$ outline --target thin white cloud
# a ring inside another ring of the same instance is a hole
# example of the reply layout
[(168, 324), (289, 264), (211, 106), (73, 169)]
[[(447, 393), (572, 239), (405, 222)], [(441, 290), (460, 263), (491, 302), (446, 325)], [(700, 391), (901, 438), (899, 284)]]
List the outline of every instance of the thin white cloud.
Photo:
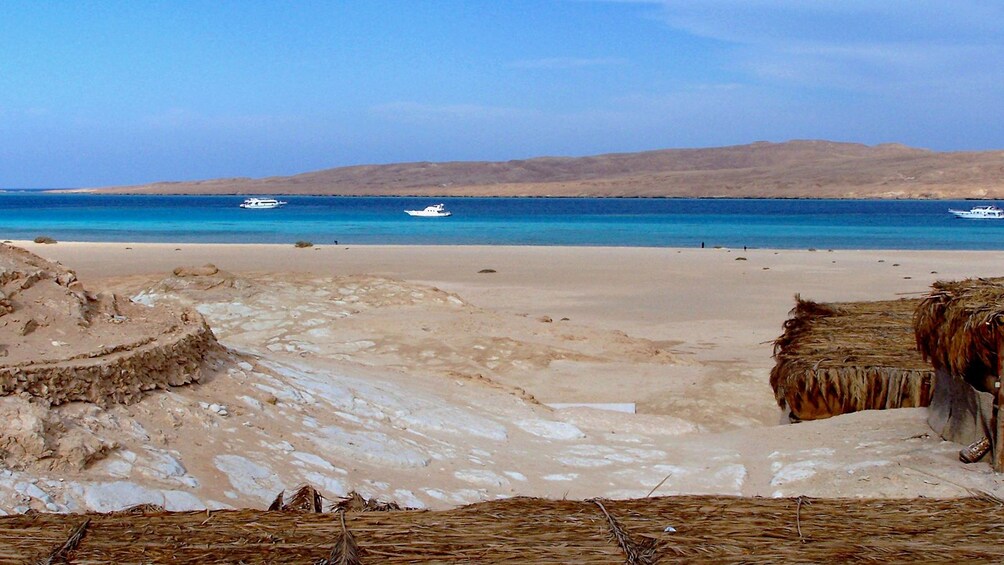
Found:
[(548, 58), (542, 58), (514, 61), (505, 66), (510, 68), (523, 69), (544, 69), (548, 70), (575, 69), (590, 67), (605, 66), (617, 66), (624, 65), (628, 63), (626, 59), (611, 57), (585, 58), (568, 57), (552, 57)]
[(718, 43), (719, 70), (741, 74), (751, 84), (846, 90), (852, 92), (916, 98), (941, 96), (939, 89), (963, 90), (1001, 91), (992, 85), (1004, 82), (1004, 36), (998, 31), (1004, 27), (1004, 5), (974, 0), (892, 0), (878, 3), (873, 0), (845, 0), (837, 3), (800, 0), (636, 0), (672, 30)]
[(660, 0), (646, 3), (658, 7), (658, 16), (672, 27), (697, 36), (734, 43), (751, 44), (796, 40), (811, 40), (824, 42), (865, 41), (894, 42), (931, 41), (946, 43), (1000, 41), (1000, 25), (1004, 22), (1004, 5), (974, 0), (916, 0), (904, 1), (844, 0), (840, 2), (826, 2), (798, 0), (704, 0), (700, 2), (685, 0)]

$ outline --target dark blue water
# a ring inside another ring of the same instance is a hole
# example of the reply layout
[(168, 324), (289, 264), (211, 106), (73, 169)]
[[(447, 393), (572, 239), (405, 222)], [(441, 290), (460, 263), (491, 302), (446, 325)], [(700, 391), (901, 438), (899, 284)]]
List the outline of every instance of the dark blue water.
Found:
[[(218, 242), (290, 243), (300, 240), (322, 243), (366, 244), (521, 245), (686, 247), (705, 246), (782, 248), (879, 249), (1004, 249), (1004, 220), (958, 220), (946, 212), (949, 207), (967, 209), (979, 203), (972, 201), (922, 201), (522, 198), (282, 197), (290, 204), (274, 210), (246, 210), (238, 208), (243, 196), (124, 196), (12, 192), (0, 194), (0, 239), (31, 239), (42, 234), (64, 241)], [(412, 218), (402, 212), (442, 201), (455, 214), (449, 218)]]

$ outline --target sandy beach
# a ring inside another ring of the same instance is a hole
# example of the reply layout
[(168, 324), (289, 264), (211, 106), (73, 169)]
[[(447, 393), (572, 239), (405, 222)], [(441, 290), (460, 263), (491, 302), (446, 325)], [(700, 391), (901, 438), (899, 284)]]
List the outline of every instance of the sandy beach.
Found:
[[(85, 424), (117, 445), (104, 460), (59, 477), (29, 468), (0, 477), (0, 508), (8, 512), (49, 503), (25, 484), (31, 483), (59, 510), (106, 510), (144, 501), (176, 508), (263, 506), (277, 491), (308, 481), (332, 496), (357, 491), (410, 506), (438, 508), (506, 496), (639, 497), (649, 494), (714, 493), (753, 496), (960, 496), (969, 488), (998, 492), (999, 482), (986, 464), (962, 465), (957, 459), (958, 446), (939, 440), (925, 424), (925, 408), (863, 413), (786, 426), (768, 383), (772, 347), (796, 295), (819, 301), (878, 300), (920, 295), (936, 280), (999, 275), (1004, 252), (522, 247), (340, 246), (80, 243), (14, 244), (73, 269), (89, 288), (110, 290), (141, 302), (196, 307), (233, 357), (210, 378), (164, 392), (151, 392), (139, 403), (91, 411), (72, 404), (53, 409), (67, 426)], [(211, 263), (221, 270), (210, 278), (171, 276), (176, 267)], [(635, 414), (599, 409), (611, 404), (634, 407)], [(597, 406), (554, 409), (549, 405), (570, 403)]]

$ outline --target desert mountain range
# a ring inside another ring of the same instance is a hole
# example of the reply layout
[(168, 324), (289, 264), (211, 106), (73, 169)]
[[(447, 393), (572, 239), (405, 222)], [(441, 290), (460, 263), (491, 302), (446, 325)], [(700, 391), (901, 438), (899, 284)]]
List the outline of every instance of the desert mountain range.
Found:
[(939, 152), (893, 144), (869, 146), (863, 144), (800, 140), (781, 143), (762, 142), (721, 148), (675, 149), (578, 157), (547, 157), (499, 162), (423, 162), (342, 167), (284, 177), (220, 179), (87, 189), (108, 193), (191, 194), (229, 194), (473, 196), (714, 197), (869, 198), (1004, 198), (1004, 151), (962, 152)]

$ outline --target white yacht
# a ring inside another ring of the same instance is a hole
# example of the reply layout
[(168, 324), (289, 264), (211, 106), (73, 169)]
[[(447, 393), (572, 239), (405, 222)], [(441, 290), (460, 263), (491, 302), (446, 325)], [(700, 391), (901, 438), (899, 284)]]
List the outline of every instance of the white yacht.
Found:
[(256, 198), (252, 197), (247, 199), (241, 204), (239, 206), (246, 209), (267, 209), (276, 208), (287, 204), (287, 202), (268, 198)]
[(1004, 210), (992, 205), (976, 206), (968, 211), (949, 209), (949, 212), (957, 217), (967, 219), (1004, 219)]
[(437, 204), (426, 207), (424, 210), (405, 210), (405, 212), (411, 216), (424, 217), (445, 217), (453, 215), (450, 211), (446, 210), (444, 204)]

